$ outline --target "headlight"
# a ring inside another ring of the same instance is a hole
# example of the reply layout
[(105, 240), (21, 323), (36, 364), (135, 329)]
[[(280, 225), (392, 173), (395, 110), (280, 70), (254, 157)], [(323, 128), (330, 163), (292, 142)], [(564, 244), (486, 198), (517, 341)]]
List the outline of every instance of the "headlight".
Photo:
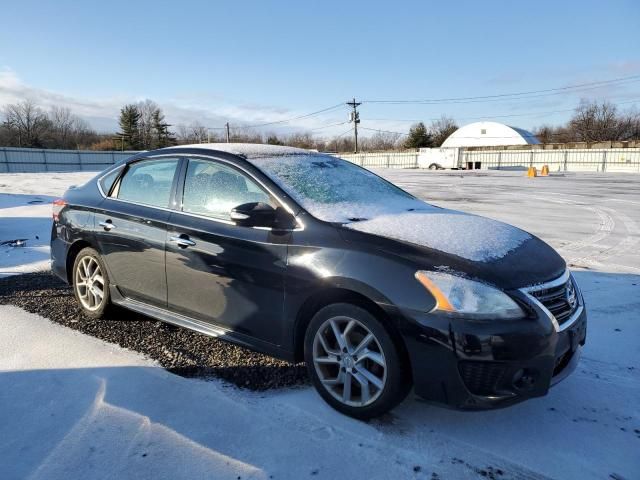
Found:
[(525, 314), (518, 304), (502, 291), (479, 282), (441, 272), (419, 271), (415, 274), (417, 280), (436, 298), (436, 310), (478, 319), (512, 319), (523, 318)]

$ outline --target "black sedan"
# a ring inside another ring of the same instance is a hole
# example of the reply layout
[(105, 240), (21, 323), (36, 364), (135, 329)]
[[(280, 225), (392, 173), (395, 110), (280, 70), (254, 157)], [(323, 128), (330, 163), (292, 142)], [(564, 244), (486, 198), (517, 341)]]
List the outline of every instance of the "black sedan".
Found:
[(299, 149), (263, 145), (203, 144), (144, 152), (115, 165), (81, 187), (73, 188), (55, 202), (51, 246), (53, 272), (73, 286), (77, 301), (88, 317), (99, 318), (113, 304), (294, 362), (306, 361), (311, 379), (321, 396), (337, 410), (360, 419), (379, 415), (400, 403), (412, 387), (425, 399), (457, 408), (482, 409), (503, 406), (541, 395), (575, 368), (586, 334), (586, 314), (582, 295), (561, 257), (549, 246), (531, 234), (497, 221), (441, 208), (423, 202), (371, 172), (339, 158)]

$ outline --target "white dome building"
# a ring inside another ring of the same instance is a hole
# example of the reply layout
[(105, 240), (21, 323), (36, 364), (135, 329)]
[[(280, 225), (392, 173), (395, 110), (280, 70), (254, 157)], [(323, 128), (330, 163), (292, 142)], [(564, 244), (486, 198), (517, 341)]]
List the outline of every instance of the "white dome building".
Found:
[(466, 125), (460, 128), (450, 135), (443, 143), (440, 147), (465, 147), (488, 146), (515, 145), (540, 144), (540, 142), (532, 133), (522, 129), (505, 125), (497, 122), (485, 121), (487, 122), (477, 122)]

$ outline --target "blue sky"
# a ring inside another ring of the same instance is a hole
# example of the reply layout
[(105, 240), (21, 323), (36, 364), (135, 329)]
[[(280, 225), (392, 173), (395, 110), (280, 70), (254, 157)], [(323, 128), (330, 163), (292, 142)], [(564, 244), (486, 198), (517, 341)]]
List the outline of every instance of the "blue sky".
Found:
[[(163, 1), (43, 2), (24, 0), (4, 4), (0, 34), (0, 104), (28, 97), (46, 106), (62, 102), (103, 129), (114, 125), (121, 104), (150, 97), (164, 107), (170, 123), (187, 123), (194, 120), (211, 127), (220, 126), (227, 120), (234, 124), (257, 123), (285, 119), (331, 106), (350, 99), (413, 99), (476, 96), (544, 89), (640, 74), (640, 2), (630, 1), (447, 2), (407, 1), (385, 2), (290, 1), (176, 2)], [(526, 128), (565, 121), (572, 112), (544, 113), (574, 108), (581, 96), (610, 100), (627, 109), (640, 99), (640, 79), (631, 82), (575, 93), (524, 100), (442, 105), (385, 105), (364, 103), (361, 108), (362, 126), (405, 131), (412, 120), (428, 120), (447, 113), (463, 124), (478, 118), (495, 119)], [(315, 128), (347, 120), (346, 107), (288, 124), (286, 128)], [(341, 133), (348, 125), (316, 130), (317, 134)]]

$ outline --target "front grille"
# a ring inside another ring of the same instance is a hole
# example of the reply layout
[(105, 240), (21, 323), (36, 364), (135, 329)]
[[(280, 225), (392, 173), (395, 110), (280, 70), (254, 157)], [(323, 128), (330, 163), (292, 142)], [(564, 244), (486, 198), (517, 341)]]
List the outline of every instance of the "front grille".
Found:
[(473, 394), (486, 396), (491, 395), (495, 395), (504, 374), (506, 367), (502, 364), (490, 362), (478, 362), (464, 361), (459, 364), (460, 374), (467, 389)]
[(543, 289), (538, 289), (530, 293), (552, 313), (560, 326), (570, 319), (578, 306), (576, 289), (570, 277), (566, 282), (559, 285)]

